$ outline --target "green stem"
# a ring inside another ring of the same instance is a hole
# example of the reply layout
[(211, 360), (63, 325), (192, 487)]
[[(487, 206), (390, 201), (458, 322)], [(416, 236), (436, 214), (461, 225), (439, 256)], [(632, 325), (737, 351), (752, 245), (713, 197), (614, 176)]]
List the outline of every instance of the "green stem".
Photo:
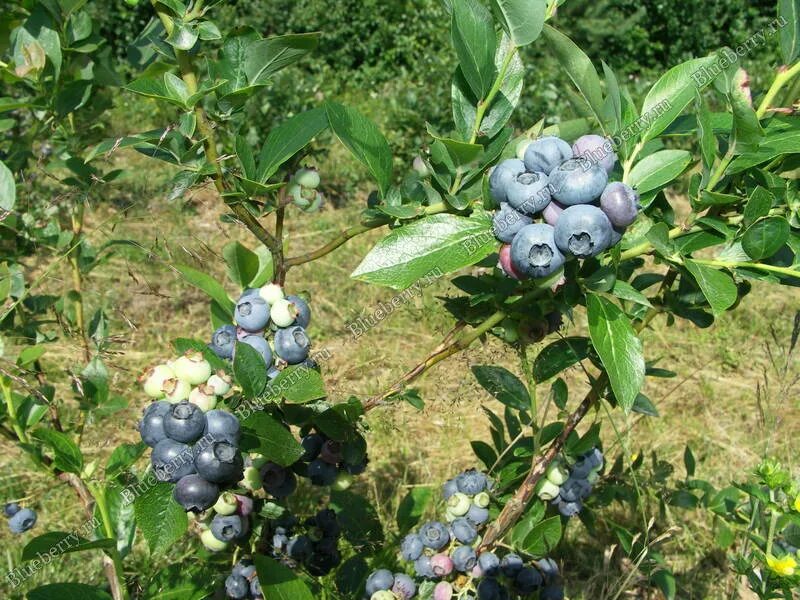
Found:
[(691, 259), (696, 263), (723, 268), (746, 268), (774, 273), (795, 278), (800, 278), (800, 270), (796, 270), (788, 267), (783, 267), (761, 263), (749, 262), (733, 262), (705, 259)]
[(792, 67), (784, 71), (777, 74), (770, 88), (761, 103), (756, 114), (759, 119), (763, 118), (766, 114), (775, 98), (784, 86), (792, 80), (796, 75), (800, 74), (800, 61)]
[[(632, 259), (647, 253), (653, 249), (653, 245), (649, 242), (644, 242), (628, 249), (620, 254), (620, 262)], [(700, 227), (694, 227), (687, 230), (682, 227), (681, 225), (670, 230), (668, 234), (669, 239), (675, 239), (684, 235), (700, 231)]]
[(633, 167), (633, 164), (644, 146), (644, 142), (640, 140), (632, 150), (631, 154), (625, 162), (623, 166), (623, 182), (628, 183), (629, 179), (630, 173)]
[(728, 149), (726, 154), (717, 166), (706, 187), (706, 191), (712, 191), (724, 176), (727, 169), (734, 157), (735, 144)]
[(9, 380), (5, 377), (0, 377), (0, 390), (2, 390), (7, 412), (11, 422), (12, 427), (20, 442), (27, 444), (29, 441), (27, 434), (23, 428), (19, 424), (16, 409), (13, 400), (12, 389)]
[[(87, 486), (93, 497), (101, 518), (103, 527), (106, 537), (113, 540), (117, 540), (117, 537), (108, 507), (105, 488), (89, 484)], [(119, 590), (122, 598), (128, 599), (128, 591), (124, 579), (124, 574), (121, 557), (115, 545), (107, 550), (113, 563), (119, 585)]]

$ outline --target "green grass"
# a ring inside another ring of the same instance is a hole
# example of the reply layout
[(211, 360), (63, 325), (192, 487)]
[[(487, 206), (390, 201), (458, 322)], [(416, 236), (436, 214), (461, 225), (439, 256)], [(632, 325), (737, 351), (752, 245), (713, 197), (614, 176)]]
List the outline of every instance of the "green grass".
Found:
[[(663, 416), (654, 419), (601, 411), (586, 420), (604, 421), (604, 446), (626, 454), (656, 452), (683, 476), (682, 454), (689, 443), (698, 459), (698, 475), (719, 487), (744, 478), (764, 453), (775, 455), (798, 473), (796, 440), (800, 434), (796, 359), (785, 374), (774, 369), (789, 338), (794, 314), (800, 304), (800, 290), (757, 284), (736, 312), (723, 314), (711, 329), (701, 330), (682, 320), (669, 328), (662, 317), (643, 335), (647, 356), (679, 374), (676, 379), (648, 379), (645, 391)], [(147, 365), (171, 356), (170, 340), (179, 337), (207, 338), (211, 327), (205, 297), (182, 279), (172, 265), (182, 263), (200, 267), (223, 281), (222, 246), (233, 238), (253, 246), (247, 231), (220, 221), (220, 205), (209, 189), (193, 193), (184, 204), (165, 201), (167, 175), (131, 153), (123, 155), (129, 173), (91, 214), (89, 228), (97, 245), (112, 238), (132, 240), (136, 245), (123, 247), (87, 281), (85, 295), (89, 311), (102, 305), (111, 320), (115, 341), (105, 358), (111, 368), (114, 392), (129, 401), (129, 407), (100, 425), (89, 424), (84, 440), (87, 462), (97, 460), (100, 469), (116, 444), (137, 440), (135, 423), (146, 400), (136, 384), (136, 376)], [(332, 401), (342, 401), (353, 395), (363, 398), (385, 389), (434, 347), (453, 324), (435, 297), (457, 293), (444, 279), (434, 282), (357, 340), (346, 325), (390, 301), (395, 292), (349, 279), (349, 275), (383, 231), (374, 231), (355, 239), (322, 260), (291, 270), (287, 288), (310, 293), (314, 317), (310, 331), (317, 347), (331, 351), (322, 369)], [(391, 528), (398, 503), (410, 486), (436, 485), (461, 469), (477, 464), (468, 441), (489, 437), (484, 407), (497, 411), (499, 406), (476, 383), (468, 368), (479, 364), (499, 364), (519, 374), (518, 355), (493, 338), (447, 361), (415, 383), (427, 405), (421, 412), (404, 403), (374, 410), (367, 419), (371, 465), (355, 487), (373, 500), (384, 523)], [(563, 563), (570, 599), (655, 598), (620, 551), (612, 531), (602, 524), (592, 537), (574, 520), (557, 555)], [(714, 550), (712, 524), (705, 513), (674, 511), (656, 524), (653, 535), (670, 532), (660, 550), (679, 575), (679, 598), (727, 598), (738, 584), (728, 573), (724, 554)], [(39, 524), (23, 541), (49, 530), (72, 530), (81, 526), (85, 518), (70, 488), (35, 470), (19, 449), (6, 444), (0, 460), (0, 477), (5, 494), (34, 505), (39, 510)], [(290, 256), (317, 247), (355, 220), (369, 188), (355, 197), (335, 200), (345, 207), (312, 215), (291, 214), (287, 231)], [(20, 590), (58, 580), (103, 581), (99, 552), (61, 557), (15, 589), (0, 581), (1, 597), (19, 597)], [(67, 426), (76, 413), (69, 374), (81, 361), (77, 341), (63, 338), (50, 346), (42, 361), (52, 376)], [(140, 538), (126, 564), (126, 575), (136, 586), (165, 564), (198, 561), (196, 542), (188, 536), (164, 557), (151, 557)], [(640, 528), (647, 515), (614, 506), (598, 516)], [(19, 563), (20, 543), (1, 527), (0, 539), (8, 568)], [(578, 367), (566, 373), (571, 387), (570, 407), (579, 401), (585, 388)], [(52, 274), (36, 292), (65, 289), (69, 277), (65, 271)], [(563, 332), (568, 335), (587, 331), (583, 313)], [(618, 440), (608, 419), (624, 434)]]

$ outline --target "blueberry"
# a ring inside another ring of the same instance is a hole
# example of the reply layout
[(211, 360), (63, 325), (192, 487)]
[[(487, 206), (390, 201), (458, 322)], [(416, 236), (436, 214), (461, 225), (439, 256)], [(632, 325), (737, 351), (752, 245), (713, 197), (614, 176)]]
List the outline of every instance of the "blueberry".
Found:
[(614, 227), (624, 228), (630, 225), (636, 220), (640, 207), (639, 203), (640, 197), (638, 193), (631, 187), (621, 182), (612, 182), (607, 185), (600, 198), (600, 207)]
[(195, 447), (195, 467), (198, 474), (213, 483), (226, 483), (238, 481), (243, 477), (243, 459), (237, 448), (228, 442), (222, 441), (220, 442), (213, 442), (199, 449)]
[(609, 247), (614, 247), (620, 243), (625, 233), (625, 228), (612, 227), (612, 230), (610, 243)]
[(445, 482), (442, 487), (442, 492), (444, 500), (448, 500), (452, 495), (458, 492), (458, 487), (456, 477)]
[(598, 135), (593, 134), (589, 134), (579, 137), (573, 144), (572, 149), (574, 156), (584, 158), (601, 167), (608, 173), (612, 171), (617, 161), (617, 157), (610, 140)]
[(239, 516), (246, 517), (253, 513), (254, 503), (253, 498), (247, 496), (235, 494), (237, 502), (237, 507), (236, 511)]
[(213, 506), (219, 496), (219, 489), (217, 485), (196, 474), (191, 474), (181, 478), (177, 483), (173, 492), (174, 499), (187, 511), (200, 512)]
[(559, 270), (565, 262), (565, 257), (556, 245), (555, 238), (555, 230), (552, 226), (545, 224), (535, 224), (524, 227), (517, 235), (511, 246), (511, 260), (514, 270), (535, 278), (541, 278), (549, 276)]
[(202, 436), (206, 423), (205, 415), (201, 409), (194, 404), (187, 401), (182, 401), (170, 407), (170, 411), (163, 417), (163, 427), (166, 434), (170, 439), (180, 442), (193, 442), (197, 440)]
[(250, 588), (249, 583), (245, 578), (239, 575), (232, 575), (228, 576), (225, 582), (225, 588), (227, 595), (235, 600), (241, 600), (248, 597)]
[(297, 489), (297, 478), (293, 471), (287, 471), (283, 480), (279, 483), (269, 485), (265, 482), (263, 487), (267, 493), (271, 494), (274, 498), (281, 499), (289, 497)]
[(507, 202), (507, 190), (509, 183), (515, 179), (519, 175), (526, 171), (525, 163), (521, 160), (515, 159), (509, 159), (500, 163), (492, 172), (489, 179), (489, 187), (491, 196), (497, 203)]
[(311, 343), (303, 327), (297, 326), (277, 330), (274, 337), (275, 353), (289, 364), (298, 364), (304, 361), (309, 355)]
[(583, 459), (588, 462), (592, 470), (597, 470), (601, 469), (604, 463), (604, 457), (602, 452), (598, 448), (594, 448), (583, 456)]
[(357, 463), (349, 463), (345, 462), (344, 467), (350, 475), (358, 475), (364, 472), (370, 460), (366, 457)]
[(416, 592), (416, 586), (412, 578), (405, 574), (401, 573), (396, 573), (394, 576), (394, 582), (391, 590), (397, 598), (399, 600), (409, 600), (415, 596)]
[(590, 495), (592, 487), (590, 483), (584, 479), (579, 479), (572, 476), (560, 487), (560, 498), (566, 502), (576, 502), (585, 499)]
[(484, 578), (477, 584), (477, 600), (501, 600), (503, 591), (500, 584), (497, 580), (490, 578)]
[(542, 212), (542, 216), (548, 225), (555, 226), (558, 220), (566, 207), (553, 199)]
[(400, 554), (403, 559), (407, 561), (416, 561), (422, 554), (424, 549), (424, 545), (421, 538), (414, 533), (406, 535), (401, 544)]
[(537, 569), (533, 567), (525, 567), (517, 574), (514, 582), (517, 590), (521, 595), (530, 594), (539, 589), (543, 583), (543, 578)]
[(176, 482), (185, 476), (195, 473), (195, 469), (191, 447), (185, 444), (169, 439), (164, 439), (155, 446), (151, 454), (151, 460), (156, 477), (160, 481)]
[(300, 443), (304, 450), (304, 454), (300, 457), (300, 461), (309, 462), (318, 456), (324, 442), (325, 442), (325, 438), (321, 435), (316, 433), (311, 433), (301, 438)]
[(237, 338), (235, 325), (223, 325), (214, 332), (209, 347), (219, 358), (228, 359), (232, 358), (235, 344)]
[(442, 553), (438, 553), (431, 557), (431, 567), (435, 576), (438, 577), (445, 577), (452, 573), (454, 566), (452, 559), (446, 554)]
[(443, 581), (438, 583), (434, 589), (433, 600), (452, 600), (454, 591), (452, 584), (448, 582)]
[(434, 578), (435, 576), (431, 563), (431, 558), (424, 554), (414, 561), (414, 567), (415, 571), (418, 576), (430, 579)]
[(513, 553), (509, 553), (500, 561), (500, 568), (503, 575), (510, 578), (514, 578), (523, 569), (524, 565), (522, 558), (518, 555)]
[(319, 456), (320, 459), (332, 464), (337, 464), (342, 461), (342, 444), (334, 440), (326, 440), (323, 444)]
[(292, 303), (297, 313), (295, 320), (295, 324), (304, 328), (307, 328), (310, 323), (311, 315), (310, 307), (306, 301), (300, 297), (295, 295), (290, 295), (285, 298)]
[(565, 517), (572, 517), (576, 515), (581, 511), (582, 507), (581, 502), (569, 502), (562, 500), (557, 501), (557, 506), (559, 513)]
[(519, 212), (513, 208), (507, 203), (500, 204), (500, 211), (496, 213), (493, 218), (493, 231), (496, 238), (502, 242), (506, 243), (510, 243), (518, 231), (524, 226), (529, 225), (533, 222), (531, 218)]
[(223, 410), (214, 409), (209, 411), (205, 415), (206, 423), (204, 432), (204, 436), (208, 436), (215, 441), (226, 441), (234, 445), (238, 445), (240, 436), (240, 424), (238, 418), (231, 413)]
[(451, 556), (455, 569), (461, 572), (466, 573), (470, 572), (477, 564), (477, 557), (474, 550), (470, 546), (464, 545), (456, 547), (452, 552)]
[(316, 526), (320, 528), (325, 536), (330, 537), (338, 536), (341, 530), (341, 527), (339, 523), (337, 513), (331, 509), (324, 509), (315, 514), (314, 521)]
[(458, 492), (447, 499), (447, 510), (449, 514), (460, 517), (467, 513), (472, 503), (470, 497), (460, 492)]
[(562, 214), (556, 226), (554, 235), (556, 244), (562, 252), (572, 254), (580, 258), (586, 258), (597, 255), (609, 247), (611, 241), (612, 227), (610, 222), (603, 211), (592, 205), (580, 205), (567, 208)]
[(320, 459), (316, 459), (308, 464), (307, 474), (313, 485), (322, 486), (329, 486), (334, 483), (338, 474), (338, 470), (335, 465), (333, 465)]
[(210, 529), (213, 535), (219, 540), (225, 542), (230, 542), (242, 538), (246, 531), (246, 525), (242, 518), (238, 515), (230, 515), (226, 516), (220, 515), (215, 515), (210, 524)]
[(272, 351), (266, 339), (257, 335), (247, 335), (241, 339), (241, 342), (250, 346), (256, 350), (260, 354), (264, 361), (266, 366), (268, 367), (272, 365)]
[(263, 330), (269, 322), (270, 318), (270, 308), (266, 301), (259, 296), (254, 295), (250, 295), (243, 298), (240, 298), (235, 308), (234, 317), (236, 323), (242, 328), (250, 332), (257, 332)]
[(251, 596), (260, 598), (263, 597), (262, 589), (260, 583), (258, 576), (257, 576), (250, 581), (250, 592)]
[(500, 560), (493, 552), (482, 552), (478, 558), (478, 564), (484, 576), (493, 577), (499, 575), (500, 571)]
[(559, 571), (558, 567), (556, 563), (553, 559), (549, 558), (543, 558), (537, 562), (537, 566), (542, 574), (548, 581), (555, 578), (559, 576)]
[(21, 507), (15, 502), (5, 504), (3, 511), (5, 517), (10, 518), (14, 516), (18, 512), (21, 510)]
[(164, 417), (170, 410), (173, 405), (165, 401), (158, 401), (150, 404), (145, 411), (144, 415), (137, 426), (142, 439), (148, 446), (153, 447), (161, 441), (166, 439), (167, 435), (164, 429)]
[(487, 522), (489, 518), (489, 511), (487, 508), (476, 506), (478, 505), (473, 504), (470, 508), (466, 515), (467, 520), (471, 522), (474, 525), (479, 526)]
[(603, 168), (583, 158), (569, 159), (563, 163), (550, 174), (549, 184), (552, 197), (564, 205), (570, 205), (588, 204), (599, 198), (608, 183), (608, 175)]
[(232, 574), (241, 576), (248, 579), (256, 574), (256, 568), (249, 559), (244, 559), (235, 564), (232, 570)]
[(539, 596), (539, 600), (564, 600), (564, 591), (560, 586), (556, 585), (548, 585), (542, 589)]
[(448, 544), (450, 540), (447, 529), (441, 522), (427, 522), (419, 529), (419, 535), (424, 545), (433, 550), (439, 550)]
[(572, 158), (573, 154), (571, 146), (563, 140), (554, 136), (545, 136), (533, 141), (527, 148), (524, 157), (525, 168), (532, 172), (541, 172), (548, 175), (557, 167), (565, 161)]
[(488, 481), (486, 475), (473, 469), (464, 472), (457, 476), (456, 481), (459, 492), (472, 496), (484, 491), (487, 487)]
[(366, 582), (365, 590), (368, 595), (371, 595), (376, 592), (390, 590), (394, 582), (394, 577), (390, 570), (384, 569), (379, 569), (370, 574)]
[(291, 538), (288, 542), (286, 548), (287, 554), (293, 559), (299, 562), (305, 562), (311, 555), (313, 551), (313, 544), (310, 538), (305, 535), (301, 535)]
[(504, 244), (499, 251), (499, 255), (498, 266), (507, 276), (517, 280), (522, 280), (527, 278), (525, 274), (519, 272), (514, 268), (511, 256), (511, 244)]
[(37, 518), (36, 512), (29, 508), (22, 508), (9, 518), (9, 527), (13, 534), (21, 534), (31, 529), (35, 525)]
[(454, 538), (463, 544), (470, 544), (477, 538), (478, 534), (473, 525), (465, 518), (461, 517), (456, 519), (450, 524), (452, 535)]
[(542, 211), (551, 201), (551, 193), (549, 187), (549, 178), (545, 173), (537, 172), (524, 172), (507, 184), (507, 192), (508, 204), (517, 211), (526, 215), (532, 216)]

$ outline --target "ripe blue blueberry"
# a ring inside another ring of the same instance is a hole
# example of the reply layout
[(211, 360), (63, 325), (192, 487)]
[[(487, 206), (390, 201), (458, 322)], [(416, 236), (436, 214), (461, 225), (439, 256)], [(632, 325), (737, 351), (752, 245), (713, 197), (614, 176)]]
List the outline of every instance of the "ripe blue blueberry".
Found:
[(337, 464), (342, 461), (342, 444), (334, 440), (326, 440), (323, 444), (319, 454), (319, 458), (331, 464)]
[(266, 366), (268, 367), (272, 365), (272, 351), (266, 339), (258, 335), (247, 335), (241, 339), (241, 342), (250, 346), (259, 352), (264, 361)]
[(556, 272), (564, 265), (565, 257), (556, 245), (554, 228), (546, 224), (537, 223), (523, 228), (516, 236), (511, 245), (511, 260), (514, 270), (534, 278), (541, 278), (546, 277)]
[(289, 497), (296, 490), (297, 484), (297, 479), (295, 473), (291, 471), (287, 471), (284, 478), (280, 483), (270, 484), (264, 483), (264, 490), (277, 499), (281, 499)]
[(494, 553), (486, 551), (482, 553), (478, 558), (478, 565), (480, 568), (483, 576), (494, 577), (500, 574), (500, 560)]
[(22, 508), (12, 516), (9, 518), (9, 527), (13, 534), (21, 534), (31, 529), (35, 525), (37, 518), (36, 512), (29, 508)]
[(421, 538), (417, 535), (412, 533), (407, 535), (402, 542), (400, 552), (402, 558), (407, 561), (416, 561), (422, 554), (424, 549), (424, 545)]
[(147, 407), (143, 416), (138, 425), (139, 432), (143, 441), (149, 446), (153, 447), (162, 440), (166, 439), (167, 435), (164, 429), (164, 417), (171, 409), (173, 405), (166, 401), (158, 401), (152, 403)]
[(394, 575), (387, 569), (379, 569), (370, 574), (366, 582), (365, 590), (368, 595), (371, 595), (376, 592), (390, 590), (394, 582)]
[(537, 562), (537, 566), (542, 574), (548, 581), (555, 578), (559, 576), (559, 571), (558, 567), (556, 563), (553, 559), (549, 558), (543, 558)]
[(500, 583), (496, 579), (490, 578), (482, 578), (477, 586), (477, 600), (501, 600), (503, 597), (503, 590)]
[(197, 473), (212, 483), (226, 483), (238, 481), (243, 477), (243, 459), (237, 448), (228, 442), (222, 441), (220, 442), (213, 442), (200, 449), (195, 448), (195, 466)]
[(289, 364), (298, 364), (304, 361), (308, 356), (310, 351), (311, 343), (303, 327), (297, 326), (293, 326), (286, 328), (277, 330), (274, 337), (275, 353)]
[(171, 410), (163, 417), (163, 425), (166, 435), (171, 439), (180, 442), (193, 442), (199, 439), (202, 435), (206, 425), (206, 419), (202, 410), (196, 405), (187, 401), (182, 401), (171, 406)]
[(509, 553), (500, 561), (500, 568), (503, 575), (510, 578), (514, 578), (523, 569), (524, 565), (522, 558), (518, 555), (513, 553)]
[(394, 581), (391, 590), (398, 600), (409, 600), (415, 596), (416, 592), (416, 586), (412, 578), (405, 574), (401, 573), (396, 573), (394, 576)]
[(441, 522), (426, 522), (419, 530), (419, 535), (424, 545), (433, 550), (438, 550), (449, 544), (450, 538), (447, 529)]
[(318, 456), (325, 440), (324, 437), (316, 433), (312, 433), (303, 437), (300, 442), (304, 450), (304, 454), (299, 459), (305, 462), (309, 462)]
[(239, 299), (236, 306), (234, 314), (234, 319), (239, 326), (249, 332), (257, 332), (263, 330), (269, 322), (270, 316), (270, 307), (264, 299), (256, 295), (250, 295)]
[(180, 479), (177, 483), (173, 492), (174, 498), (186, 511), (201, 512), (213, 506), (219, 496), (219, 489), (217, 485), (196, 474), (190, 474)]
[(518, 176), (526, 171), (525, 163), (521, 160), (515, 159), (509, 159), (499, 163), (492, 172), (489, 179), (489, 187), (491, 196), (497, 203), (507, 202), (507, 189), (510, 182), (514, 180)]
[(14, 516), (18, 512), (22, 509), (18, 504), (13, 502), (5, 504), (3, 511), (5, 517), (10, 518)]
[(473, 469), (464, 472), (457, 476), (456, 480), (458, 491), (469, 496), (473, 496), (487, 489), (488, 480), (485, 474)]
[(290, 295), (285, 298), (292, 303), (297, 312), (297, 315), (295, 319), (295, 324), (306, 329), (310, 323), (311, 315), (310, 307), (307, 302), (299, 296), (294, 295)]
[(564, 205), (570, 205), (588, 204), (600, 197), (608, 182), (608, 175), (603, 168), (583, 158), (578, 158), (565, 161), (550, 174), (550, 191), (554, 199)]
[(517, 211), (507, 203), (500, 204), (500, 211), (496, 213), (493, 218), (493, 231), (496, 238), (505, 243), (511, 243), (514, 237), (520, 229), (533, 223), (531, 218)]
[(314, 516), (314, 523), (322, 531), (324, 535), (329, 537), (338, 536), (341, 531), (341, 526), (339, 523), (337, 513), (331, 509), (323, 509)]
[(454, 538), (463, 544), (470, 544), (477, 538), (478, 534), (474, 526), (465, 518), (459, 517), (450, 524), (452, 535)]
[(583, 459), (588, 462), (593, 470), (597, 470), (601, 469), (604, 463), (604, 457), (602, 452), (598, 448), (594, 448), (583, 456)]
[(466, 515), (467, 520), (471, 522), (474, 525), (479, 526), (487, 522), (489, 518), (489, 510), (486, 508), (480, 507), (474, 504), (469, 508), (469, 509)]
[(225, 586), (226, 594), (231, 598), (235, 600), (242, 600), (248, 597), (250, 588), (249, 583), (245, 578), (239, 575), (230, 574), (225, 581)]
[(313, 543), (309, 537), (305, 535), (301, 535), (291, 538), (288, 542), (286, 548), (287, 554), (293, 559), (299, 562), (304, 562), (310, 557), (313, 551)]
[(338, 470), (336, 466), (320, 459), (315, 459), (308, 465), (307, 474), (313, 485), (320, 486), (330, 486), (335, 482), (338, 474)]
[(456, 477), (445, 482), (442, 487), (442, 492), (444, 500), (448, 500), (451, 496), (459, 491), (456, 479)]
[(617, 157), (610, 140), (601, 136), (594, 134), (590, 134), (579, 137), (574, 143), (572, 147), (573, 153), (575, 157), (581, 157), (601, 166), (608, 174), (612, 171), (617, 161)]
[(473, 548), (466, 545), (460, 545), (455, 548), (452, 553), (451, 556), (455, 569), (464, 573), (470, 572), (477, 565), (477, 557)]
[(537, 569), (533, 567), (525, 567), (516, 575), (514, 583), (517, 590), (521, 595), (530, 594), (539, 589), (543, 584), (543, 578)]
[(599, 254), (610, 246), (612, 230), (611, 224), (604, 212), (595, 206), (587, 205), (570, 206), (563, 212), (556, 225), (554, 235), (555, 243), (562, 252), (572, 254), (580, 258), (587, 258)]
[(234, 445), (238, 445), (240, 437), (240, 424), (238, 418), (231, 413), (223, 410), (213, 409), (205, 413), (206, 424), (203, 435), (208, 436), (215, 441), (226, 441)]
[(559, 513), (565, 517), (572, 517), (576, 515), (581, 511), (582, 507), (582, 502), (569, 502), (562, 500), (557, 500), (557, 506)]
[(424, 554), (414, 561), (414, 567), (416, 575), (429, 579), (433, 579), (435, 576), (431, 563), (431, 558)]
[(548, 585), (542, 589), (539, 596), (539, 600), (564, 600), (564, 593), (563, 589), (558, 585)]
[(263, 596), (262, 590), (258, 576), (257, 576), (250, 581), (250, 593), (253, 598), (262, 598)]
[(365, 471), (369, 461), (366, 457), (357, 463), (351, 463), (345, 462), (344, 465), (345, 470), (351, 475), (359, 475)]
[(524, 172), (508, 183), (507, 188), (508, 204), (516, 210), (524, 214), (532, 216), (542, 211), (551, 202), (551, 193), (549, 187), (549, 178), (544, 172)]
[(195, 473), (192, 450), (190, 446), (170, 439), (164, 439), (155, 446), (151, 454), (151, 460), (156, 478), (160, 481), (176, 482), (185, 476)]
[(600, 198), (600, 207), (614, 227), (624, 228), (630, 225), (636, 220), (640, 207), (639, 203), (640, 197), (638, 193), (632, 188), (626, 184), (621, 182), (612, 182), (607, 185)]
[(228, 359), (232, 358), (235, 344), (237, 338), (235, 325), (223, 325), (214, 332), (209, 346), (214, 353), (219, 357), (224, 359)]
[(246, 531), (246, 525), (242, 518), (238, 515), (230, 515), (226, 516), (220, 515), (215, 515), (210, 524), (210, 529), (213, 535), (219, 540), (225, 542), (231, 542), (243, 537)]
[(579, 479), (572, 476), (560, 487), (560, 499), (566, 502), (575, 502), (580, 501), (586, 498), (590, 495), (592, 487), (590, 483), (584, 479)]
[(535, 172), (541, 172), (548, 175), (557, 167), (565, 161), (572, 158), (573, 154), (571, 146), (563, 140), (554, 136), (544, 136), (535, 140), (527, 147), (524, 158), (524, 162), (528, 171)]

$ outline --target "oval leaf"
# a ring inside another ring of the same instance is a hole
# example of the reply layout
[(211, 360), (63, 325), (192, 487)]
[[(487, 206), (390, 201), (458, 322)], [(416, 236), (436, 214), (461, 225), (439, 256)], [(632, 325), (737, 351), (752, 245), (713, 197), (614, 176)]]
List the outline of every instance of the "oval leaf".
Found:
[(684, 263), (687, 269), (693, 276), (711, 307), (714, 314), (720, 314), (732, 306), (736, 301), (738, 294), (738, 289), (731, 276), (720, 270), (686, 259)]
[(774, 216), (757, 221), (745, 231), (742, 241), (742, 246), (746, 253), (755, 261), (773, 256), (787, 242), (790, 232), (790, 224), (784, 217)]
[(692, 156), (690, 152), (683, 150), (662, 150), (646, 157), (636, 164), (629, 174), (627, 183), (633, 187), (641, 194), (660, 189), (672, 182), (688, 167), (692, 160)]
[(265, 598), (272, 600), (314, 600), (314, 596), (303, 581), (290, 569), (272, 558), (257, 554), (254, 559), (259, 582)]
[(547, 4), (546, 0), (493, 0), (493, 5), (500, 18), (501, 24), (510, 37), (515, 46), (519, 47), (527, 45), (536, 40), (541, 33), (545, 20)]
[(478, 0), (457, 0), (453, 2), (452, 11), (451, 35), (461, 68), (467, 82), (477, 98), (482, 99), (486, 97), (494, 82), (494, 60), (496, 44), (494, 25), (491, 14)]
[(552, 343), (543, 349), (534, 361), (533, 370), (533, 376), (537, 383), (542, 383), (575, 364), (587, 358), (591, 351), (591, 344), (589, 338), (579, 337), (567, 337)]
[(514, 375), (503, 367), (495, 366), (478, 365), (472, 367), (472, 371), (480, 385), (499, 401), (507, 406), (520, 410), (528, 410), (530, 406), (530, 395), (525, 385)]
[(167, 483), (158, 483), (148, 489), (134, 500), (134, 509), (137, 523), (148, 543), (151, 552), (160, 553), (169, 549), (186, 532), (188, 525), (188, 520), (186, 512), (172, 497), (174, 485)]
[(27, 561), (35, 559), (41, 555), (58, 556), (70, 553), (99, 548), (111, 548), (116, 546), (116, 540), (110, 539), (102, 539), (90, 541), (80, 537), (73, 533), (54, 531), (36, 537), (25, 545), (22, 554), (22, 560)]

